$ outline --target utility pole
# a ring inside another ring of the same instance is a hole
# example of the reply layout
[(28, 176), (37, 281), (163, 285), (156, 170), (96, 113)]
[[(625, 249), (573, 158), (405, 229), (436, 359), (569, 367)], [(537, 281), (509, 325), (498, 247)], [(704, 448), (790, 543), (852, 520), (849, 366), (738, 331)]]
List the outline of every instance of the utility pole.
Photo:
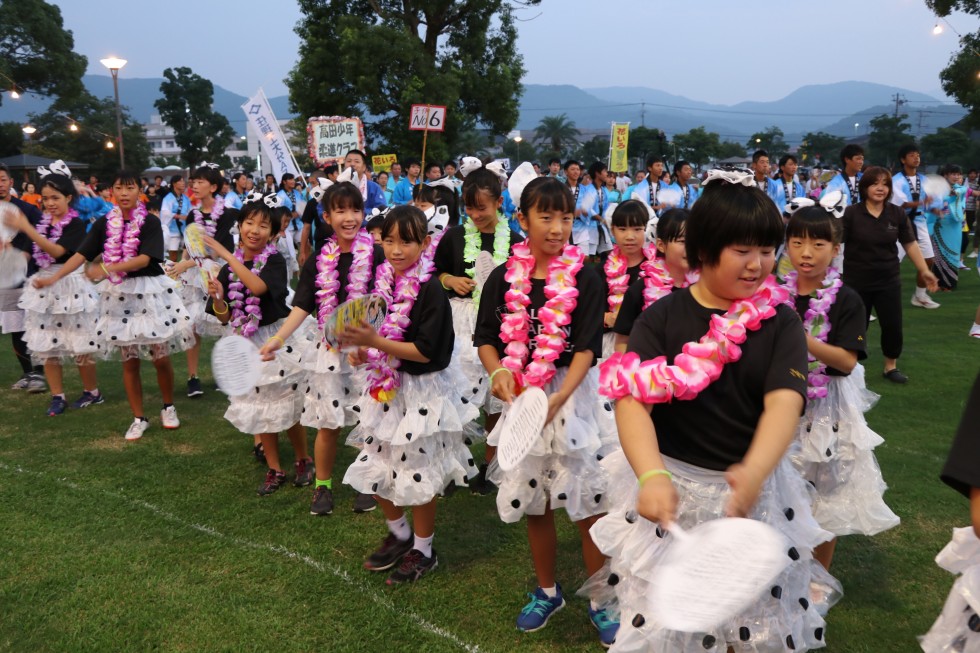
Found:
[(892, 99), (895, 103), (894, 117), (897, 118), (901, 105), (908, 103), (904, 96), (896, 92), (892, 97)]
[(641, 126), (645, 128), (645, 102), (641, 100)]

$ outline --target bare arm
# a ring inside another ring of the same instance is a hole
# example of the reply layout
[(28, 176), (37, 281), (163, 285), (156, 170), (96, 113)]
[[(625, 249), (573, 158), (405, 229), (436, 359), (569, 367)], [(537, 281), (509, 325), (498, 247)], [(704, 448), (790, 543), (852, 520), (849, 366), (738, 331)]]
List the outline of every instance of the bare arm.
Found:
[(808, 335), (807, 338), (807, 344), (810, 354), (826, 365), (843, 372), (849, 373), (853, 370), (857, 363), (858, 357), (857, 352), (845, 349), (845, 348), (828, 344)]
[[(624, 453), (637, 478), (652, 470), (664, 470), (665, 466), (659, 450), (659, 446), (655, 429), (648, 407), (631, 396), (627, 396), (617, 401), (615, 412), (620, 441)], [(644, 482), (638, 493), (636, 508), (638, 513), (646, 519), (668, 525), (674, 520), (677, 501), (677, 495), (668, 475), (656, 475)]]
[(907, 255), (915, 266), (923, 281), (925, 281), (929, 291), (935, 292), (938, 288), (938, 280), (935, 276), (929, 269), (922, 255), (921, 250), (915, 240), (911, 242), (903, 245)]
[(260, 350), (263, 360), (272, 360), (275, 358), (274, 354), (282, 345), (285, 340), (289, 338), (310, 314), (301, 308), (294, 306), (280, 328), (275, 335), (268, 340)]

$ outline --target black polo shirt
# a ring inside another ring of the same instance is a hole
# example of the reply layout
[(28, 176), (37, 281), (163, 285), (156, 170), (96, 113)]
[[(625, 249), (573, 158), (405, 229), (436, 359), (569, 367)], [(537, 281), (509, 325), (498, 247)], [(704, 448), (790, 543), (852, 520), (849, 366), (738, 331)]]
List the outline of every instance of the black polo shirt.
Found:
[(980, 422), (980, 375), (978, 375), (969, 397), (957, 432), (940, 478), (951, 487), (969, 498), (971, 488), (980, 487), (980, 432), (977, 427)]
[(896, 243), (903, 245), (916, 241), (916, 235), (907, 215), (900, 207), (886, 202), (879, 217), (874, 217), (863, 203), (848, 206), (843, 215), (843, 228), (844, 256), (843, 279), (846, 284), (859, 291), (884, 289), (900, 282), (900, 264)]

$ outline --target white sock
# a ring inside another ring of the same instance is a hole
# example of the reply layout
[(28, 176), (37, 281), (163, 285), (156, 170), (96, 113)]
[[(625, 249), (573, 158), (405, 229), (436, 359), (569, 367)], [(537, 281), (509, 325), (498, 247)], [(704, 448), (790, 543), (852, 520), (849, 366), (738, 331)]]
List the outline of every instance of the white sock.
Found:
[(929, 299), (926, 288), (916, 287), (915, 297), (921, 300), (925, 300)]
[(553, 598), (557, 596), (557, 586), (553, 586), (548, 588), (543, 587), (541, 588), (544, 594), (549, 598)]
[(406, 517), (404, 515), (400, 518), (392, 521), (387, 521), (387, 525), (390, 532), (400, 541), (407, 541), (412, 535), (412, 531), (408, 524)]
[(413, 549), (420, 551), (426, 558), (432, 558), (432, 544), (434, 535), (427, 537), (422, 537), (415, 533)]

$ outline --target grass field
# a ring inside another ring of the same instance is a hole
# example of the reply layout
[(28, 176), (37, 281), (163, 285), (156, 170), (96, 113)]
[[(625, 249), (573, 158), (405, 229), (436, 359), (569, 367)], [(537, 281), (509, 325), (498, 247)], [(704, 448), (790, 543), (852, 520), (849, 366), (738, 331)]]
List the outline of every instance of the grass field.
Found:
[[(99, 367), (107, 404), (53, 418), (43, 416), (49, 397), (6, 390), (19, 374), (5, 337), (0, 362), (0, 518), (5, 534), (0, 545), (0, 650), (63, 651), (513, 651), (599, 651), (583, 600), (575, 598), (542, 632), (521, 635), (512, 623), (534, 581), (523, 524), (505, 525), (498, 520), (493, 499), (460, 492), (440, 503), (435, 545), (440, 557), (439, 571), (414, 586), (392, 589), (361, 568), (362, 559), (386, 532), (381, 512), (353, 515), (349, 488), (334, 489), (339, 502), (333, 517), (315, 518), (307, 514), (311, 490), (288, 487), (265, 499), (254, 494), (265, 472), (250, 458), (251, 438), (236, 432), (222, 417), (227, 402), (214, 390), (198, 401), (178, 400), (182, 428), (166, 433), (158, 424), (159, 399), (151, 365), (144, 364), (144, 385), (152, 427), (139, 443), (126, 443), (122, 436), (131, 419), (122, 389), (119, 363)], [(868, 421), (887, 441), (876, 451), (890, 489), (885, 500), (902, 517), (902, 526), (874, 538), (850, 537), (841, 540), (833, 571), (844, 584), (845, 598), (829, 615), (827, 652), (915, 652), (917, 635), (924, 633), (938, 614), (953, 579), (932, 562), (954, 528), (968, 523), (967, 502), (939, 482), (938, 475), (980, 360), (980, 341), (966, 336), (980, 297), (980, 279), (970, 270), (956, 293), (937, 295), (939, 311), (905, 308), (906, 346), (900, 364), (913, 380), (902, 388), (881, 379), (877, 328), (870, 329), (869, 386), (883, 396)], [(559, 518), (559, 578), (569, 596), (584, 579), (575, 528)], [(355, 454), (346, 447), (338, 461), (337, 478)], [(69, 396), (79, 392), (77, 374), (66, 373)], [(174, 360), (182, 390), (183, 355)], [(910, 270), (905, 268), (905, 296), (911, 294)], [(284, 461), (292, 462), (292, 452), (283, 441)]]

